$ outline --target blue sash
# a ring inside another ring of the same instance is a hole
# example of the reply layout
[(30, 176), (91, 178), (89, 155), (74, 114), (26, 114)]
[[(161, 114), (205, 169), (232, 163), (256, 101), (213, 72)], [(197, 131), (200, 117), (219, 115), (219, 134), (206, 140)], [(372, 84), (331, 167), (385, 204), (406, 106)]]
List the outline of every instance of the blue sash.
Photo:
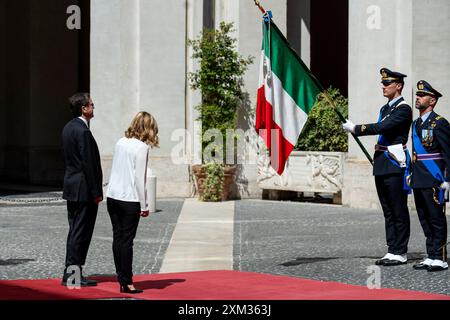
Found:
[[(444, 175), (439, 167), (434, 160), (426, 160), (422, 162), (425, 167), (435, 179), (441, 182), (441, 183), (445, 181)], [(414, 121), (413, 126), (413, 144), (416, 154), (421, 155), (428, 154), (428, 153), (423, 146), (419, 137), (416, 130), (416, 121)], [(440, 204), (444, 204), (444, 193), (445, 195), (444, 189), (440, 188), (439, 199)]]
[[(411, 158), (408, 150), (406, 150), (406, 167), (404, 173), (403, 189), (409, 194), (411, 194), (411, 188), (408, 184), (407, 181), (408, 177), (410, 174), (410, 168)], [(387, 150), (383, 152), (385, 156), (394, 166), (401, 168), (397, 161), (393, 158), (392, 157)], [(379, 144), (384, 146), (388, 146), (389, 144), (387, 140), (385, 139), (383, 135), (379, 134), (378, 143)], [(382, 108), (379, 116), (378, 123), (382, 123), (382, 114), (383, 108)]]

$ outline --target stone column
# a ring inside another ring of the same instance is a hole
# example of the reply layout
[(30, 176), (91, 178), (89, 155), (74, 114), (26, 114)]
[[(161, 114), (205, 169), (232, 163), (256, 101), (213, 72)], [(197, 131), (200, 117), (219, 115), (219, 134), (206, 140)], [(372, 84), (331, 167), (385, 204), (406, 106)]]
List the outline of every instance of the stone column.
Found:
[[(192, 90), (187, 76), (190, 73), (196, 71), (199, 67), (199, 63), (192, 58), (193, 51), (191, 46), (186, 46), (186, 53), (185, 57), (186, 69), (186, 124), (184, 133), (184, 137), (181, 137), (184, 142), (184, 158), (187, 164), (200, 164), (202, 159), (201, 140), (201, 121), (196, 120), (199, 116), (199, 112), (195, 109), (201, 102), (201, 94), (199, 90)], [(204, 26), (206, 17), (203, 11), (205, 9), (202, 2), (197, 0), (187, 0), (186, 25), (186, 38), (191, 40), (196, 39), (200, 36)], [(213, 17), (207, 17), (212, 20), (213, 20)], [(175, 138), (180, 138), (180, 136), (176, 136)]]
[(147, 1), (98, 0), (92, 1), (91, 78), (91, 90), (96, 103), (96, 118), (93, 122), (93, 130), (99, 144), (104, 165), (105, 181), (109, 180), (109, 169), (114, 146), (117, 140), (122, 137), (131, 120), (138, 111), (148, 111), (156, 118), (159, 128), (160, 148), (150, 150), (150, 167), (158, 178), (158, 196), (186, 196), (190, 194), (189, 173), (187, 164), (173, 164), (171, 157), (172, 149), (180, 142), (171, 140), (174, 130), (186, 128), (186, 9), (186, 0), (168, 1), (159, 0)]
[(310, 68), (311, 56), (311, 34), (310, 30), (311, 26), (311, 0), (287, 0), (287, 37), (289, 42), (293, 48), (300, 56), (303, 62)]
[[(415, 91), (417, 81), (422, 80), (428, 81), (437, 90), (443, 94), (434, 111), (443, 116), (450, 121), (450, 111), (449, 107), (450, 103), (450, 33), (447, 31), (450, 30), (450, 2), (445, 0), (428, 0), (418, 2), (412, 1), (413, 11), (413, 68), (414, 80), (412, 84)], [(418, 111), (413, 115), (418, 118)]]
[(239, 28), (240, 18), (239, 20), (240, 9), (243, 5), (243, 3), (239, 1), (219, 0), (215, 0), (215, 26), (217, 29), (222, 21), (229, 23), (229, 22), (233, 22), (235, 26), (236, 32), (235, 37), (237, 37), (237, 33)]
[(131, 0), (126, 2), (119, 0), (99, 0), (91, 2), (91, 90), (92, 98), (96, 106), (94, 118), (91, 122), (91, 129), (99, 145), (102, 160), (105, 183), (109, 178), (111, 161), (115, 143), (122, 137), (131, 120), (140, 108), (139, 92), (140, 88), (139, 76), (140, 72), (140, 18), (139, 14), (140, 0)]
[(167, 1), (163, 0), (141, 1), (141, 78), (141, 84), (140, 97), (142, 106), (149, 109), (152, 114), (156, 117), (159, 127), (163, 129), (160, 133), (160, 148), (151, 151), (150, 167), (154, 169), (158, 178), (158, 193), (167, 196), (190, 196), (189, 171), (189, 164), (175, 164), (171, 156), (173, 148), (178, 145), (179, 141), (172, 141), (172, 134), (176, 129), (186, 129), (186, 24), (187, 4), (185, 0)]

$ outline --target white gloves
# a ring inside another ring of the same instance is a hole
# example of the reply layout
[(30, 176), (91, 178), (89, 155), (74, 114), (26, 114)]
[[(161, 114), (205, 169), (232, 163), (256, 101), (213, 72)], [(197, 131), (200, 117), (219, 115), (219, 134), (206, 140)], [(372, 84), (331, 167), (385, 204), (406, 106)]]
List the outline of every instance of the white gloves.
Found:
[(444, 197), (447, 201), (449, 197), (449, 195), (450, 186), (449, 182), (444, 182), (441, 184), (441, 188), (445, 190), (445, 195)]
[(354, 133), (355, 131), (355, 124), (349, 120), (347, 118), (347, 120), (343, 125), (343, 129), (348, 132)]

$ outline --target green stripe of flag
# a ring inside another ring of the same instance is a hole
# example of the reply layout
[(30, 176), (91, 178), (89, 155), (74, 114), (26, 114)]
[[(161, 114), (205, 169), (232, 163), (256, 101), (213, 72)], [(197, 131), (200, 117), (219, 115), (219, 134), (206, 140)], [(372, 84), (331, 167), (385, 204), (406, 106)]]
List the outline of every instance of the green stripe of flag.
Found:
[[(265, 54), (271, 61), (271, 69), (282, 82), (283, 88), (302, 110), (308, 114), (315, 103), (317, 96), (321, 91), (322, 86), (312, 74), (296, 53), (290, 46), (286, 39), (278, 28), (274, 23), (270, 23), (264, 22), (264, 46)], [(270, 29), (271, 42), (269, 40), (269, 25)], [(269, 49), (270, 42), (270, 51)]]

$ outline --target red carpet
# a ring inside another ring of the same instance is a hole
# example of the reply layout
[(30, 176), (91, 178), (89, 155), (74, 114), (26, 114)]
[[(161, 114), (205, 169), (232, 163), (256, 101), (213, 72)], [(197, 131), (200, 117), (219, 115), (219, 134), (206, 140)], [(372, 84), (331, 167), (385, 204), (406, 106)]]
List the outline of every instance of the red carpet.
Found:
[(122, 294), (118, 292), (119, 285), (114, 278), (108, 278), (96, 277), (99, 282), (97, 287), (74, 289), (69, 289), (60, 285), (60, 279), (32, 280), (0, 280), (0, 300), (68, 300), (122, 298), (133, 298), (147, 300), (450, 300), (450, 296), (413, 291), (393, 289), (375, 289), (371, 290), (366, 287), (350, 285), (334, 282), (324, 282), (305, 279), (246, 272), (230, 271), (200, 271), (181, 273), (139, 275), (134, 277), (136, 287), (144, 290), (144, 293), (136, 295)]

